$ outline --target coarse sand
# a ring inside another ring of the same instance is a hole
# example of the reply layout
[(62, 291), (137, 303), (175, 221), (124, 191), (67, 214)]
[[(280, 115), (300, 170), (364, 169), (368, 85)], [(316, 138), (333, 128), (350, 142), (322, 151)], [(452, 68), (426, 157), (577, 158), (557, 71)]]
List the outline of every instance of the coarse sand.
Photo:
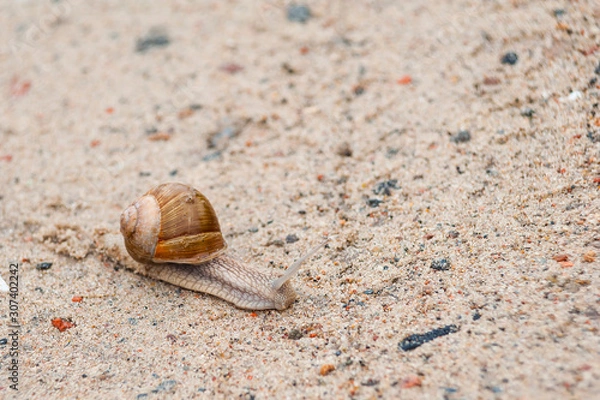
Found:
[[(0, 398), (39, 399), (232, 399), (600, 399), (600, 85), (600, 4), (596, 1), (489, 0), (437, 1), (312, 1), (294, 4), (286, 1), (1, 1), (0, 17), (0, 274), (12, 291), (0, 294)], [(330, 243), (307, 262), (292, 282), (298, 298), (286, 311), (242, 311), (226, 301), (148, 278), (123, 249), (119, 228), (120, 212), (157, 183), (180, 181), (201, 190), (213, 203), (231, 254), (276, 277), (307, 250), (328, 236)]]

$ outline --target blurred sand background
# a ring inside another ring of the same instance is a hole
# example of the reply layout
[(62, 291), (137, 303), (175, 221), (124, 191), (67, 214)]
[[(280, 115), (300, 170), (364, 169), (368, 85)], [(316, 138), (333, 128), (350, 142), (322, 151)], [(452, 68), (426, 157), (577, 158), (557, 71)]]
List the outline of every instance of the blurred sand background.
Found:
[[(600, 5), (593, 1), (359, 1), (307, 2), (310, 18), (299, 9), (288, 16), (290, 3), (282, 1), (4, 1), (0, 2), (0, 274), (8, 281), (9, 261), (19, 261), (20, 370), (18, 395), (8, 387), (9, 342), (1, 341), (0, 398), (221, 398), (592, 399), (600, 393), (600, 203), (597, 196), (600, 180)], [(275, 275), (325, 235), (336, 236), (292, 281), (299, 298), (287, 311), (248, 312), (213, 297), (177, 288), (136, 274), (134, 263), (114, 246), (121, 209), (153, 186), (170, 180), (193, 184), (212, 201), (233, 254)], [(399, 346), (406, 337), (450, 326), (449, 333), (410, 351)], [(8, 336), (9, 296), (2, 294), (0, 339)], [(58, 318), (71, 327), (61, 332), (50, 321)]]

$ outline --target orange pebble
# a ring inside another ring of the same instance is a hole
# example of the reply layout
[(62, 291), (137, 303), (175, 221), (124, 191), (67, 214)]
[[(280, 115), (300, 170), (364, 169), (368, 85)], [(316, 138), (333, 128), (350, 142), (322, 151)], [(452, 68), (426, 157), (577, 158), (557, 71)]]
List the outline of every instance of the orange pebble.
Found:
[(335, 366), (331, 364), (325, 364), (321, 366), (320, 371), (320, 375), (325, 376), (329, 374), (333, 371), (335, 370)]
[(64, 331), (73, 327), (76, 326), (75, 324), (70, 321), (62, 319), (63, 318), (54, 318), (51, 322), (53, 326), (59, 330), (60, 332), (64, 332)]
[(397, 83), (401, 85), (406, 85), (411, 83), (412, 81), (412, 77), (409, 75), (405, 75), (403, 76), (397, 80)]

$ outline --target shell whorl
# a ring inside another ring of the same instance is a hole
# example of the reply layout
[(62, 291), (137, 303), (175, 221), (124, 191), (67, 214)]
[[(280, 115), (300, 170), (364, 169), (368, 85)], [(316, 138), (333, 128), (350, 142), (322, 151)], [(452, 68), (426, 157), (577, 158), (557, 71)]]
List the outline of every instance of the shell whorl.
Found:
[(127, 250), (134, 259), (143, 263), (200, 263), (211, 259), (223, 253), (227, 247), (226, 243), (221, 233), (220, 227), (216, 214), (208, 199), (198, 191), (186, 185), (175, 183), (169, 183), (160, 185), (152, 189), (129, 206), (121, 215), (121, 231), (124, 237)]

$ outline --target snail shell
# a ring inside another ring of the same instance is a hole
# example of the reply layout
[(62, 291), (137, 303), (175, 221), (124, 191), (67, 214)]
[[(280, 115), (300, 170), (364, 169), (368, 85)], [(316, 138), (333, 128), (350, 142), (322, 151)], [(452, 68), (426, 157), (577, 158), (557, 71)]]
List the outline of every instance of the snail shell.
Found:
[(121, 231), (125, 240), (125, 245), (130, 255), (137, 261), (143, 263), (151, 262), (158, 263), (201, 263), (214, 258), (225, 251), (227, 247), (226, 243), (221, 233), (220, 226), (214, 209), (206, 197), (194, 188), (178, 183), (160, 184), (149, 191), (124, 210), (121, 216)]
[(137, 261), (145, 265), (146, 273), (150, 276), (188, 289), (211, 294), (233, 303), (240, 308), (259, 310), (264, 309), (274, 309), (283, 310), (292, 304), (296, 296), (288, 280), (299, 270), (302, 263), (316, 252), (326, 241), (319, 244), (298, 260), (281, 277), (271, 277), (245, 264), (225, 253), (227, 245), (222, 235), (216, 213), (207, 198), (194, 188), (180, 183), (166, 183), (153, 188), (126, 208), (121, 215), (121, 230), (128, 253)]

